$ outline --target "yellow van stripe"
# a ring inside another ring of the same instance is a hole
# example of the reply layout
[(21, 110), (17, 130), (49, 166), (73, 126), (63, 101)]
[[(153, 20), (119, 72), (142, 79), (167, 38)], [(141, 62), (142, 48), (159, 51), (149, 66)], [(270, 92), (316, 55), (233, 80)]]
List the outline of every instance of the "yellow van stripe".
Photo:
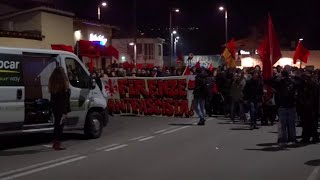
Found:
[(0, 73), (19, 73), (19, 71), (5, 70), (0, 70)]

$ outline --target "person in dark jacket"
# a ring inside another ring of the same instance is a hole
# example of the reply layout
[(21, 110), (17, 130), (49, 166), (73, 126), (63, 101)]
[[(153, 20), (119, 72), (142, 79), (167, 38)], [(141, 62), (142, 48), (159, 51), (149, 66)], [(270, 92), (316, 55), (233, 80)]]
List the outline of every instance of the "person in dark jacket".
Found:
[(70, 107), (70, 95), (69, 82), (67, 77), (62, 67), (57, 67), (53, 72), (49, 80), (49, 84), (48, 86), (49, 92), (51, 95), (51, 102), (52, 110), (54, 117), (54, 139), (52, 148), (55, 150), (61, 150), (65, 149), (65, 148), (61, 146), (61, 140), (63, 131), (64, 123), (63, 121), (67, 118), (67, 113), (71, 112)]
[(305, 143), (309, 143), (310, 141), (311, 136), (312, 138), (312, 142), (317, 143), (319, 142), (319, 136), (317, 130), (317, 117), (318, 99), (315, 97), (318, 97), (318, 86), (316, 82), (311, 79), (311, 73), (307, 73), (303, 75), (303, 81), (299, 89), (298, 94), (298, 101), (300, 105), (301, 103), (301, 110), (302, 130), (303, 128), (302, 135), (302, 142)]
[(257, 128), (256, 124), (256, 120), (258, 111), (258, 108), (260, 108), (262, 104), (263, 92), (263, 84), (261, 79), (259, 79), (259, 76), (257, 72), (253, 72), (252, 79), (248, 80), (244, 88), (244, 101), (247, 106), (249, 106), (250, 114), (250, 129), (252, 130)]
[(289, 77), (289, 72), (287, 71), (282, 71), (281, 76), (277, 78), (274, 83), (274, 87), (277, 93), (276, 103), (278, 108), (279, 121), (279, 125), (280, 127), (278, 133), (278, 138), (279, 136), (278, 142), (280, 146), (284, 146), (288, 143), (295, 143), (296, 141), (296, 131), (295, 127), (296, 113), (296, 103), (297, 87), (295, 83), (292, 78)]
[(207, 93), (206, 84), (205, 85), (205, 80), (207, 77), (207, 76), (204, 70), (203, 72), (202, 69), (197, 69), (197, 75), (195, 79), (195, 88), (193, 92), (194, 98), (194, 108), (197, 115), (199, 116), (200, 120), (198, 124), (199, 125), (205, 125), (205, 118), (206, 114), (205, 107), (205, 101)]

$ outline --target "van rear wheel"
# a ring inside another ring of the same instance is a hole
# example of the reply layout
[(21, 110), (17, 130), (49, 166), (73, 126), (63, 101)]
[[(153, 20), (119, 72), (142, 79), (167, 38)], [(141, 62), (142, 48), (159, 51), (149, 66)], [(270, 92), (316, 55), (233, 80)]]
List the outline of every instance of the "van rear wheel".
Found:
[(88, 115), (85, 125), (84, 132), (87, 138), (94, 139), (99, 138), (101, 136), (103, 129), (103, 118), (101, 114), (97, 112), (93, 112)]

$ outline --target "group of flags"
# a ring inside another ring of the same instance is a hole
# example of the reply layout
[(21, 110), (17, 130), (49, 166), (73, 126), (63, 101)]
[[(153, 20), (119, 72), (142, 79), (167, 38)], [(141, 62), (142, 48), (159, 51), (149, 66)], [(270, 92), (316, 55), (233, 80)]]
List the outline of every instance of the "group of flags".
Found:
[[(282, 56), (279, 42), (277, 38), (276, 34), (272, 21), (270, 14), (268, 17), (268, 31), (258, 49), (258, 53), (260, 57), (263, 64), (263, 69), (262, 74), (264, 79), (267, 80), (272, 78), (273, 73), (272, 68), (273, 70), (273, 65), (278, 62), (278, 61)], [(225, 59), (227, 67), (232, 68), (236, 67), (236, 48), (235, 41), (232, 39), (226, 46), (225, 50), (224, 51), (221, 56)], [(302, 41), (299, 41), (293, 58), (293, 63), (296, 64), (298, 59), (299, 60), (303, 62), (307, 63), (310, 55), (310, 51), (306, 48), (303, 46)]]

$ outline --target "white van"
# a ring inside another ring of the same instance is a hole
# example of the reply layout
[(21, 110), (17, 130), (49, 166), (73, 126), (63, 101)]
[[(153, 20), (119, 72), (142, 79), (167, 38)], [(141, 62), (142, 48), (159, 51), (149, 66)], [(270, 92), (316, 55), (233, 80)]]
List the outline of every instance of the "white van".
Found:
[(84, 133), (90, 138), (97, 138), (101, 135), (103, 128), (108, 122), (108, 116), (106, 98), (95, 84), (86, 68), (76, 55), (68, 52), (63, 51), (32, 49), (8, 48), (0, 47), (0, 134), (15, 133), (53, 131), (53, 116), (50, 107), (50, 95), (48, 91), (48, 81), (54, 69), (58, 66), (62, 66), (65, 70), (69, 78), (71, 94), (70, 100), (71, 106), (71, 111), (65, 124), (65, 130), (84, 130)]

